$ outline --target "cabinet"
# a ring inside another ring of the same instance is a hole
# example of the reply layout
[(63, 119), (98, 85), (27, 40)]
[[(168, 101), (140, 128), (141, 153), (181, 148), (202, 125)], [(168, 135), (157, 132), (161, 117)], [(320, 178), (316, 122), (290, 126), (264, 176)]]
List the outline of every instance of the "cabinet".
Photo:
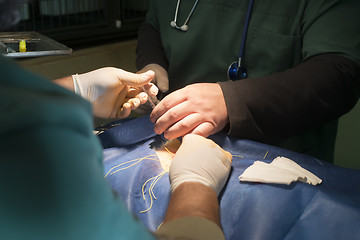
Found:
[(32, 2), (22, 1), (20, 8), (20, 22), (13, 28), (8, 31), (36, 31), (67, 45), (71, 47), (87, 44), (95, 44), (100, 41), (113, 40), (121, 40), (127, 38), (136, 36), (138, 29), (144, 18), (149, 4), (149, 0), (40, 0)]

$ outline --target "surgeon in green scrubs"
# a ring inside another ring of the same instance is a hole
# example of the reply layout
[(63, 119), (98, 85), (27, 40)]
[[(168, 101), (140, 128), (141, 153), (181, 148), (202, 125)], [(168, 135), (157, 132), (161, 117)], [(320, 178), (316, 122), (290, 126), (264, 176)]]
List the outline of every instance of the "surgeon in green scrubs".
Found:
[[(146, 101), (149, 95), (138, 90), (143, 86), (151, 95), (157, 93), (156, 88), (149, 83), (154, 76), (152, 71), (141, 74), (132, 74), (116, 68), (102, 68), (91, 72), (50, 81), (22, 69), (14, 62), (0, 55), (0, 157), (1, 161), (0, 174), (0, 239), (17, 240), (65, 240), (156, 239), (225, 239), (220, 224), (218, 195), (225, 184), (230, 172), (231, 156), (212, 141), (200, 136), (191, 134), (184, 137), (183, 142), (173, 159), (173, 165), (169, 171), (172, 195), (164, 222), (156, 233), (151, 233), (136, 219), (130, 214), (125, 205), (111, 190), (104, 178), (101, 143), (93, 133), (93, 112), (96, 116), (124, 118), (134, 109)], [(16, 14), (17, 0), (0, 0), (0, 29), (12, 22)]]
[[(159, 134), (163, 133), (166, 138), (172, 139), (190, 132), (206, 136), (222, 130), (232, 136), (253, 140), (287, 148), (295, 151), (312, 155), (320, 159), (332, 162), (336, 135), (338, 118), (350, 111), (359, 99), (360, 81), (360, 3), (356, 0), (301, 0), (297, 1), (279, 0), (254, 0), (251, 8), (250, 1), (206, 0), (153, 0), (139, 34), (137, 65), (140, 72), (151, 69), (156, 72), (155, 82), (161, 91), (168, 94), (151, 113), (151, 118), (155, 125), (154, 129)], [(248, 77), (240, 80), (229, 80), (227, 75), (230, 64), (239, 59), (242, 42), (245, 42), (240, 64), (246, 69)], [(248, 23), (246, 20), (247, 11), (251, 13)]]

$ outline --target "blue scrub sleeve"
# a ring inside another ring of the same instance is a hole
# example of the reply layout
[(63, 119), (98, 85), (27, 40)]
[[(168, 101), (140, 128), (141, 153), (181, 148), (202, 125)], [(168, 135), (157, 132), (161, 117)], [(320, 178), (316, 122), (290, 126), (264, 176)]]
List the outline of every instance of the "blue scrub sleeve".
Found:
[(72, 93), (46, 80), (20, 69), (14, 63), (1, 59), (0, 69), (2, 73), (0, 80), (0, 144), (1, 161), (2, 165), (0, 169), (0, 239), (107, 239), (155, 239), (128, 211), (125, 205), (114, 194), (104, 179), (102, 157), (102, 149), (97, 137), (92, 134), (93, 125), (91, 107), (89, 103)]

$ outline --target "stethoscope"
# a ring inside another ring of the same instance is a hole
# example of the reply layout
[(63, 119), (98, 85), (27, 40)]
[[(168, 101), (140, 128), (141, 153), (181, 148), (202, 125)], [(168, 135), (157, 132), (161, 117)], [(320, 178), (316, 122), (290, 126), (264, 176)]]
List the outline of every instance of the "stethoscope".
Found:
[(185, 32), (188, 30), (188, 26), (187, 24), (196, 7), (198, 3), (198, 0), (196, 0), (190, 12), (183, 25), (180, 28), (177, 24), (177, 18), (180, 2), (180, 0), (178, 0), (175, 12), (174, 20), (170, 22), (171, 27), (178, 29)]
[(247, 70), (242, 64), (242, 61), (244, 53), (246, 40), (247, 36), (248, 28), (252, 11), (254, 0), (250, 0), (247, 12), (245, 21), (244, 26), (241, 43), (238, 60), (234, 62), (229, 66), (227, 74), (229, 80), (237, 80), (244, 79), (248, 77)]
[[(242, 64), (242, 62), (244, 55), (245, 46), (250, 19), (253, 7), (254, 0), (250, 0), (245, 20), (242, 37), (239, 54), (238, 60), (231, 63), (228, 69), (227, 74), (229, 80), (237, 80), (244, 79), (248, 77), (247, 70)], [(188, 25), (189, 20), (195, 9), (198, 3), (198, 0), (196, 0), (188, 16), (183, 25), (179, 27), (177, 24), (177, 18), (180, 2), (180, 0), (178, 0), (175, 12), (174, 20), (170, 22), (171, 27), (172, 27), (185, 32), (188, 30)]]

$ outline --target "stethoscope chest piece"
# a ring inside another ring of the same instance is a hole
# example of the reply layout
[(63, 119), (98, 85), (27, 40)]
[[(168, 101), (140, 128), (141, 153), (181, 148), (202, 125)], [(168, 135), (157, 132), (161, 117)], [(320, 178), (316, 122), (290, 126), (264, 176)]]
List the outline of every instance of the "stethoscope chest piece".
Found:
[(242, 66), (239, 66), (239, 62), (237, 61), (235, 61), (229, 66), (228, 71), (228, 79), (231, 80), (238, 80), (247, 78), (248, 76), (246, 68)]

